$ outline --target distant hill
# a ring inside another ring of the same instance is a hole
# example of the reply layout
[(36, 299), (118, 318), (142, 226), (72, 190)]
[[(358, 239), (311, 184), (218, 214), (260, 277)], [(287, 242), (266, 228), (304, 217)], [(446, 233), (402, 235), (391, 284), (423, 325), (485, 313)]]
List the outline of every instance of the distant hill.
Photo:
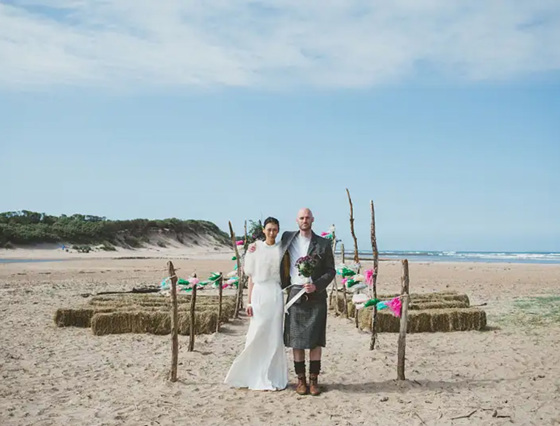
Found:
[(130, 220), (109, 220), (104, 217), (80, 214), (55, 216), (23, 210), (21, 211), (0, 213), (0, 248), (12, 248), (18, 245), (31, 245), (41, 243), (55, 243), (81, 245), (102, 245), (101, 249), (112, 250), (116, 247), (138, 248), (150, 245), (156, 245), (161, 247), (174, 246), (230, 246), (229, 236), (218, 228), (214, 223), (202, 220), (180, 220), (175, 218), (159, 220), (138, 219)]

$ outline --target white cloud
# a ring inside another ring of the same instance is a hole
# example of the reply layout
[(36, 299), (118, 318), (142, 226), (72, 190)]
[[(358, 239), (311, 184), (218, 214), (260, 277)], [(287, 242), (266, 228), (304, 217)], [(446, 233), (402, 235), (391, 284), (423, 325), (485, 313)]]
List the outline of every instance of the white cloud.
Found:
[(271, 88), (305, 86), (334, 88), (345, 87), (367, 87), (397, 82), (414, 77), (422, 65), (439, 77), (457, 80), (511, 80), (531, 74), (560, 70), (560, 3), (555, 0), (495, 0), (479, 1), (449, 0), (395, 0), (391, 1), (325, 0), (244, 1), (238, 0), (191, 1), (177, 0), (20, 0), (0, 1), (0, 87), (4, 89), (40, 89), (60, 85), (119, 88), (164, 88), (230, 86), (251, 86)]

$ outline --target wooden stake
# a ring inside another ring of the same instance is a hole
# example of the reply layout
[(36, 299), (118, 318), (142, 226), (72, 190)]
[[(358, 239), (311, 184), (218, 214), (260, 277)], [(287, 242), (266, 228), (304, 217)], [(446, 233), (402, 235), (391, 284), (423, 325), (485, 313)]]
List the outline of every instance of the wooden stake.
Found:
[[(343, 301), (344, 303), (343, 312), (347, 320), (349, 318), (348, 307), (347, 295), (346, 291), (346, 287), (345, 285), (341, 283), (341, 285), (343, 296)], [(345, 262), (344, 248), (344, 244), (342, 243), (341, 242), (342, 260), (343, 265)], [(337, 299), (338, 299), (338, 295), (337, 294)], [(337, 305), (338, 303), (338, 301), (337, 300)]]
[(235, 234), (232, 227), (231, 221), (229, 221), (229, 226), (230, 234), (235, 255), (237, 262), (238, 284), (238, 289), (236, 299), (236, 307), (234, 315), (234, 318), (239, 318), (239, 312), (243, 307), (243, 289), (245, 280), (243, 279), (244, 275), (241, 271), (241, 265), (239, 257), (239, 254), (236, 242)]
[(220, 273), (220, 277), (217, 281), (219, 286), (218, 289), (219, 296), (218, 307), (218, 319), (217, 323), (216, 332), (219, 332), (220, 328), (220, 321), (222, 314), (222, 309), (223, 289), (222, 290), (223, 282), (223, 273)]
[(402, 306), (400, 324), (400, 329), (398, 341), (398, 363), (397, 370), (398, 380), (405, 380), (405, 354), (406, 344), (407, 322), (407, 315), (409, 299), (409, 279), (408, 260), (404, 259), (402, 263), (401, 292), (401, 300)]
[[(348, 189), (346, 189), (350, 206), (350, 224), (351, 232), (354, 242), (354, 262), (359, 265), (359, 259), (357, 239), (355, 234), (354, 227), (353, 206), (350, 194)], [(359, 326), (358, 312), (355, 310), (355, 327), (358, 328)], [(360, 267), (358, 267), (357, 273), (360, 273)]]
[[(377, 291), (376, 286), (378, 271), (378, 250), (376, 238), (374, 202), (372, 200), (370, 201), (371, 215), (371, 240), (373, 256), (373, 272), (371, 294), (371, 298), (376, 299), (377, 297)], [(372, 315), (372, 331), (370, 343), (370, 350), (374, 350), (377, 336), (377, 307), (378, 306), (374, 305)]]
[(244, 246), (243, 244), (244, 250), (244, 252), (245, 254), (248, 246), (247, 241), (248, 243), (247, 228), (247, 220), (245, 220), (244, 223)]
[(344, 245), (345, 244), (341, 243), (341, 247), (342, 261), (343, 265), (345, 262), (345, 256)]
[[(331, 291), (329, 299), (329, 304), (332, 305), (333, 303), (333, 295), (337, 296), (336, 297), (336, 302), (334, 306), (335, 313), (338, 317), (339, 312), (338, 305), (338, 288), (337, 284), (336, 273), (335, 275), (331, 289)], [(333, 258), (335, 255), (337, 242), (336, 238), (335, 231), (333, 231), (332, 236), (332, 242)]]
[(171, 317), (171, 331), (172, 355), (171, 360), (170, 381), (177, 382), (178, 347), (178, 317), (177, 294), (177, 290), (176, 285), (178, 280), (172, 261), (167, 261), (168, 271), (168, 275), (170, 276), (171, 284), (171, 310), (172, 308)]
[(196, 301), (197, 287), (195, 284), (192, 289), (191, 297), (190, 316), (189, 342), (188, 351), (190, 352), (194, 351), (195, 335), (196, 332), (195, 327), (195, 309)]
[(357, 240), (354, 229), (354, 228), (353, 206), (350, 194), (348, 189), (346, 189), (350, 206), (350, 222), (351, 234), (353, 238), (354, 242), (354, 261), (357, 265), (359, 263), (359, 259), (358, 248)]

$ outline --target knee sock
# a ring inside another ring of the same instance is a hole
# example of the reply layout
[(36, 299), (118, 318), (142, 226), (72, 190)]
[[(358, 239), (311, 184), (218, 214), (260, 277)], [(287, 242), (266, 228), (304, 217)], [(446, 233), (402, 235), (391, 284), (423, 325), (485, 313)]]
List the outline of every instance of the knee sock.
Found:
[(321, 362), (320, 360), (312, 361), (314, 360), (310, 361), (310, 366), (309, 370), (310, 374), (319, 374), (321, 369)]
[(305, 363), (305, 361), (300, 361), (298, 362), (294, 361), (294, 367), (296, 375), (300, 375), (301, 374), (305, 375), (306, 368)]

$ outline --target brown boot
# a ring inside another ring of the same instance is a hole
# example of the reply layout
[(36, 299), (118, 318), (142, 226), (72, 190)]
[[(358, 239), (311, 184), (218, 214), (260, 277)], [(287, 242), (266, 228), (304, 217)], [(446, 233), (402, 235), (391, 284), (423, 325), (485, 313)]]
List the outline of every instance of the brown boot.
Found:
[(318, 383), (318, 374), (310, 374), (310, 393), (312, 396), (316, 396), (320, 395), (321, 391), (319, 386)]
[(305, 395), (309, 392), (308, 391), (305, 372), (304, 374), (298, 374), (298, 382), (296, 388), (296, 393), (300, 395)]

